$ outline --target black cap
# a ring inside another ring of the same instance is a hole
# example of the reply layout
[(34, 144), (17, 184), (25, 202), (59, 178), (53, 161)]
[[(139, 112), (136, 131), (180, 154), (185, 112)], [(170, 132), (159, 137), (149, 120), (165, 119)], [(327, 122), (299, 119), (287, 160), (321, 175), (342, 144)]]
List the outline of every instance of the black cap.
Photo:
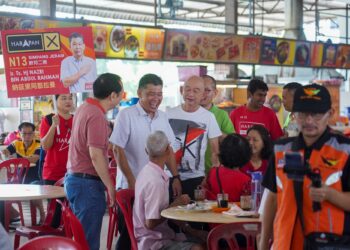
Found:
[(297, 89), (294, 95), (293, 106), (292, 112), (300, 112), (321, 113), (325, 113), (331, 109), (331, 99), (330, 94), (326, 87), (318, 84), (313, 84), (309, 85), (303, 86)]

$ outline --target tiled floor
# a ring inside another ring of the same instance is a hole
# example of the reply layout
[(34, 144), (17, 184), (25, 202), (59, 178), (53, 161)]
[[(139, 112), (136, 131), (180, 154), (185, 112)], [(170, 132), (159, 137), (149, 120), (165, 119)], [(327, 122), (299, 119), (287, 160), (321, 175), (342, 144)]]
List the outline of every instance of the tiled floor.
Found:
[[(106, 213), (103, 219), (103, 223), (100, 241), (100, 249), (106, 249), (107, 239), (108, 222), (109, 216), (107, 210)], [(24, 202), (23, 203), (22, 207), (23, 206), (25, 221), (25, 225), (30, 225), (30, 212), (28, 203)], [(13, 243), (14, 237), (14, 231), (10, 231), (9, 235), (10, 235), (12, 243)], [(112, 246), (112, 249), (115, 249), (116, 239), (117, 238), (114, 238)], [(22, 244), (27, 241), (27, 239), (23, 237), (21, 237), (21, 244)], [(17, 224), (20, 225), (20, 223)]]

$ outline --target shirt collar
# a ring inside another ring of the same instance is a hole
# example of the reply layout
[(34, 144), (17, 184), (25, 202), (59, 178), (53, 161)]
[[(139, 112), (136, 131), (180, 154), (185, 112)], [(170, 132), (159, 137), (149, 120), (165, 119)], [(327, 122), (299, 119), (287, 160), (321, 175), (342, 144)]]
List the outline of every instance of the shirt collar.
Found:
[[(140, 101), (138, 101), (136, 105), (136, 108), (139, 114), (139, 115), (143, 116), (147, 116), (148, 117), (149, 115), (143, 108), (140, 103)], [(154, 117), (153, 118), (153, 119), (157, 118), (159, 114), (158, 113), (158, 109), (155, 113)]]
[(162, 169), (156, 164), (150, 161), (149, 160), (148, 165), (160, 173), (162, 177), (165, 181), (168, 181), (169, 178), (163, 169)]
[(100, 109), (105, 115), (106, 113), (106, 112), (97, 99), (92, 98), (88, 98), (87, 97), (86, 102), (92, 105), (94, 105)]
[[(308, 147), (311, 149), (315, 149), (320, 150), (326, 141), (328, 141), (330, 137), (330, 129), (328, 126), (327, 128), (318, 140), (310, 146)], [(292, 146), (292, 150), (294, 151), (302, 149), (308, 148), (306, 145), (301, 132), (299, 135), (293, 142)]]

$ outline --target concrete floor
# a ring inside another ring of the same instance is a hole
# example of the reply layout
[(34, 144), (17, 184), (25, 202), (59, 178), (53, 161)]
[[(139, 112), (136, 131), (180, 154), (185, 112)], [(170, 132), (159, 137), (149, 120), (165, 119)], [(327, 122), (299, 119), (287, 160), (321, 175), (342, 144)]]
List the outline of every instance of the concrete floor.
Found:
[[(107, 239), (108, 221), (109, 217), (108, 212), (107, 210), (105, 216), (104, 214), (102, 229), (100, 240), (100, 249), (107, 249), (106, 247), (107, 243)], [(29, 206), (28, 202), (22, 202), (22, 204), (24, 212), (25, 221), (25, 225), (30, 225), (31, 221), (30, 220), (30, 213)], [(12, 229), (9, 233), (11, 239), (12, 245), (14, 241), (14, 232)], [(27, 238), (23, 237), (21, 237), (21, 245), (25, 242), (27, 242)], [(112, 246), (112, 249), (115, 249), (116, 239), (118, 238), (114, 238)], [(16, 224), (12, 224), (15, 225), (20, 225), (20, 223)], [(15, 205), (14, 205), (15, 207), (17, 206)]]

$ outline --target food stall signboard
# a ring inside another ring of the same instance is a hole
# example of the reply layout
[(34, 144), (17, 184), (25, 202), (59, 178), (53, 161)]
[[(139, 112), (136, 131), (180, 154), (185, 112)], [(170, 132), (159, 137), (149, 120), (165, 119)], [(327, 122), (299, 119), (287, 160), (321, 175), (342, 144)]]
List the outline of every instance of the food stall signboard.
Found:
[(92, 84), (96, 78), (96, 65), (92, 39), (92, 32), (90, 27), (76, 27), (72, 28), (63, 28), (20, 30), (11, 30), (1, 31), (1, 38), (3, 46), (3, 53), (5, 69), (7, 88), (9, 98), (18, 97), (46, 95), (65, 93), (87, 92), (92, 90)]
[(275, 64), (278, 65), (286, 65), (291, 66), (294, 64), (295, 48), (295, 41), (291, 40), (279, 39), (277, 40), (277, 44), (275, 56)]
[(158, 60), (162, 59), (162, 55), (164, 40), (164, 29), (151, 28), (145, 27), (136, 27), (116, 25), (90, 24), (93, 29), (93, 39), (96, 56), (103, 58), (108, 57), (112, 58), (133, 59), (153, 59)]

